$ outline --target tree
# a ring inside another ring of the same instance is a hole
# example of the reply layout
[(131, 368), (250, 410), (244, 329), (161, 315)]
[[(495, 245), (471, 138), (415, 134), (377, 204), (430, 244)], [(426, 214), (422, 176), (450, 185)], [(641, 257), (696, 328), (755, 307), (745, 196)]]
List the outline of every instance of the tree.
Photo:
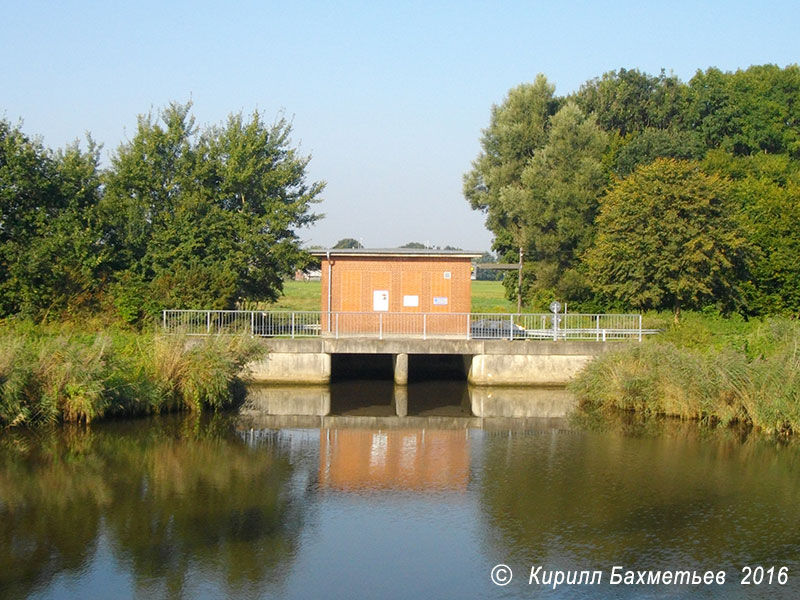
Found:
[(83, 309), (97, 303), (109, 251), (102, 239), (95, 212), (100, 193), (98, 162), (99, 148), (89, 137), (87, 151), (82, 151), (77, 143), (55, 154), (5, 121), (0, 121), (0, 316), (22, 313), (37, 318), (48, 314)]
[(256, 111), (247, 120), (240, 114), (231, 115), (225, 125), (197, 131), (188, 105), (173, 104), (160, 112), (160, 122), (149, 115), (140, 117), (135, 137), (117, 150), (107, 177), (103, 205), (113, 245), (118, 249), (118, 274), (115, 295), (120, 312), (130, 320), (162, 307), (201, 308), (233, 308), (239, 300), (275, 300), (282, 288), (282, 278), (311, 260), (299, 244), (295, 229), (313, 223), (319, 216), (309, 211), (324, 187), (324, 182), (306, 183), (305, 169), (310, 158), (301, 156), (290, 144), (291, 125), (283, 118), (268, 126)]
[(362, 244), (357, 240), (353, 238), (345, 238), (338, 241), (333, 247), (333, 249), (356, 249), (363, 248)]
[(677, 322), (682, 308), (699, 308), (716, 302), (723, 311), (741, 307), (743, 301), (742, 286), (748, 268), (750, 248), (734, 220), (735, 211), (731, 205), (729, 183), (719, 177), (704, 174), (697, 163), (670, 159), (658, 159), (651, 164), (639, 167), (630, 177), (618, 182), (602, 201), (598, 218), (595, 243), (586, 256), (590, 277), (597, 291), (626, 305), (639, 309), (672, 309)]
[(481, 139), (482, 151), (472, 164), (472, 170), (464, 175), (463, 192), (472, 208), (484, 212), (487, 216), (486, 227), (495, 234), (494, 249), (510, 260), (510, 256), (526, 245), (525, 232), (526, 228), (525, 213), (519, 210), (518, 197), (522, 173), (535, 153), (545, 145), (547, 138), (547, 129), (550, 117), (557, 111), (558, 103), (554, 96), (554, 88), (541, 73), (532, 84), (522, 84), (510, 90), (503, 103), (492, 107), (489, 127), (483, 131)]
[(555, 295), (570, 300), (584, 300), (589, 288), (578, 269), (580, 256), (591, 246), (599, 197), (608, 183), (601, 160), (607, 141), (607, 135), (597, 127), (594, 117), (586, 117), (574, 103), (568, 102), (552, 119), (546, 145), (530, 160), (521, 177), (522, 184), (518, 198), (519, 209), (526, 212), (526, 255), (534, 264), (535, 279), (532, 283), (532, 293), (542, 295), (537, 304), (549, 303)]
[(399, 247), (401, 248), (414, 249), (425, 249), (427, 248), (426, 244), (418, 242), (409, 242)]
[(608, 131), (616, 132), (623, 136), (650, 128), (666, 129), (679, 122), (686, 103), (686, 92), (685, 87), (676, 76), (668, 76), (662, 71), (659, 76), (652, 76), (637, 70), (618, 69), (607, 73), (584, 84), (574, 98), (581, 109), (587, 114), (594, 114), (599, 125)]
[(617, 176), (624, 177), (630, 174), (637, 166), (649, 164), (657, 158), (673, 158), (691, 160), (699, 160), (703, 158), (706, 151), (706, 147), (700, 135), (694, 131), (670, 130), (647, 128), (638, 133), (627, 135), (615, 152), (614, 163), (614, 171)]

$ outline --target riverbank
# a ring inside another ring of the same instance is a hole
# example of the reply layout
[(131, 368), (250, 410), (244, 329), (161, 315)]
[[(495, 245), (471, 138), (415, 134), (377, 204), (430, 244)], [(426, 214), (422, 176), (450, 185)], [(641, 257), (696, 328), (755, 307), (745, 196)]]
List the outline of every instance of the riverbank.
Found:
[(80, 332), (68, 326), (60, 328), (22, 324), (0, 326), (0, 426), (35, 425), (63, 422), (90, 422), (104, 417), (140, 415), (185, 410), (219, 409), (231, 403), (241, 368), (248, 362), (260, 357), (263, 347), (247, 337), (202, 338), (188, 348), (182, 336), (160, 336), (153, 333), (138, 333), (115, 328), (105, 328), (93, 333)]
[(686, 315), (682, 323), (668, 327), (663, 334), (641, 343), (602, 355), (588, 365), (570, 386), (584, 410), (620, 409), (724, 424), (743, 423), (770, 433), (789, 435), (800, 431), (800, 324), (795, 320), (777, 318), (764, 320), (725, 319), (695, 314)]

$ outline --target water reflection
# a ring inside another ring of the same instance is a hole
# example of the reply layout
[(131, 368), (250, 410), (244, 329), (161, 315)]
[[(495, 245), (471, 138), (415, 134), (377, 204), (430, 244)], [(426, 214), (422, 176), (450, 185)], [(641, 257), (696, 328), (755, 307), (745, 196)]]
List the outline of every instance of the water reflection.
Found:
[(373, 490), (436, 491), (465, 491), (469, 478), (470, 451), (468, 430), (404, 429), (379, 430), (349, 429), (322, 429), (320, 433), (320, 455), (319, 480), (321, 487), (341, 491)]
[[(398, 416), (398, 398), (392, 385), (382, 397), (367, 385), (368, 396), (343, 404), (322, 389), (291, 390), (253, 396), (240, 413), (203, 420), (194, 416), (147, 419), (36, 433), (6, 432), (0, 435), (0, 587), (2, 597), (284, 597), (497, 597), (487, 575), (492, 565), (504, 561), (523, 574), (534, 564), (553, 569), (605, 570), (619, 564), (634, 569), (726, 569), (732, 582), (742, 565), (788, 566), (790, 585), (745, 589), (737, 583), (701, 591), (706, 597), (796, 597), (800, 587), (800, 443), (785, 446), (763, 437), (660, 420), (549, 417), (570, 401), (549, 390), (540, 396), (467, 394), (470, 416), (462, 416), (464, 388), (421, 403), (409, 385), (406, 416)], [(690, 589), (600, 587), (551, 589), (552, 597), (681, 597)], [(527, 586), (525, 576), (516, 576), (502, 597), (527, 598), (545, 592)], [(540, 416), (511, 417), (526, 398)], [(503, 416), (484, 417), (488, 404)]]
[(498, 387), (474, 387), (461, 382), (431, 380), (412, 383), (406, 386), (397, 386), (386, 380), (352, 380), (337, 382), (328, 386), (250, 386), (241, 413), (247, 417), (292, 415), (309, 416), (426, 417), (533, 418), (546, 419), (567, 417), (576, 407), (576, 400), (573, 394), (564, 388)]
[(297, 537), (310, 501), (305, 494), (291, 491), (292, 467), (279, 448), (265, 454), (232, 439), (229, 423), (220, 432), (214, 423), (201, 423), (196, 419), (171, 418), (102, 427), (92, 430), (68, 429), (30, 435), (14, 433), (3, 436), (0, 457), (0, 586), (9, 597), (24, 597), (60, 573), (80, 577), (96, 557), (101, 540), (129, 576), (135, 593), (150, 597), (181, 597), (191, 576), (199, 571), (223, 583), (227, 594), (234, 595), (282, 582), (296, 549)]

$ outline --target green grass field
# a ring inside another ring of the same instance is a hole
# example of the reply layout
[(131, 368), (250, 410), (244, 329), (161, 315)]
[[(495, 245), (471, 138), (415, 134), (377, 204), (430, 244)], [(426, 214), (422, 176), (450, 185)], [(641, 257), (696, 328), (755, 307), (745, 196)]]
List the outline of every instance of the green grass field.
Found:
[[(277, 310), (316, 311), (320, 310), (321, 285), (319, 281), (300, 282), (292, 281), (284, 281), (284, 295), (274, 303), (249, 303), (244, 307), (248, 309), (265, 310)], [(472, 312), (515, 312), (516, 304), (504, 298), (504, 289), (501, 282), (493, 281), (472, 281)]]

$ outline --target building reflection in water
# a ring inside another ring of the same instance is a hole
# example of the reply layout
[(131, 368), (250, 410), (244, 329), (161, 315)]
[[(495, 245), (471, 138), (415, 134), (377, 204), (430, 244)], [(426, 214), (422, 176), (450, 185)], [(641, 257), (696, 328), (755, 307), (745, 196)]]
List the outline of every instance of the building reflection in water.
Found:
[(469, 482), (469, 429), (432, 430), (424, 429), (321, 429), (320, 434), (320, 457), (319, 480), (321, 487), (340, 491), (375, 490), (408, 490), (419, 491), (430, 490), (465, 491)]

